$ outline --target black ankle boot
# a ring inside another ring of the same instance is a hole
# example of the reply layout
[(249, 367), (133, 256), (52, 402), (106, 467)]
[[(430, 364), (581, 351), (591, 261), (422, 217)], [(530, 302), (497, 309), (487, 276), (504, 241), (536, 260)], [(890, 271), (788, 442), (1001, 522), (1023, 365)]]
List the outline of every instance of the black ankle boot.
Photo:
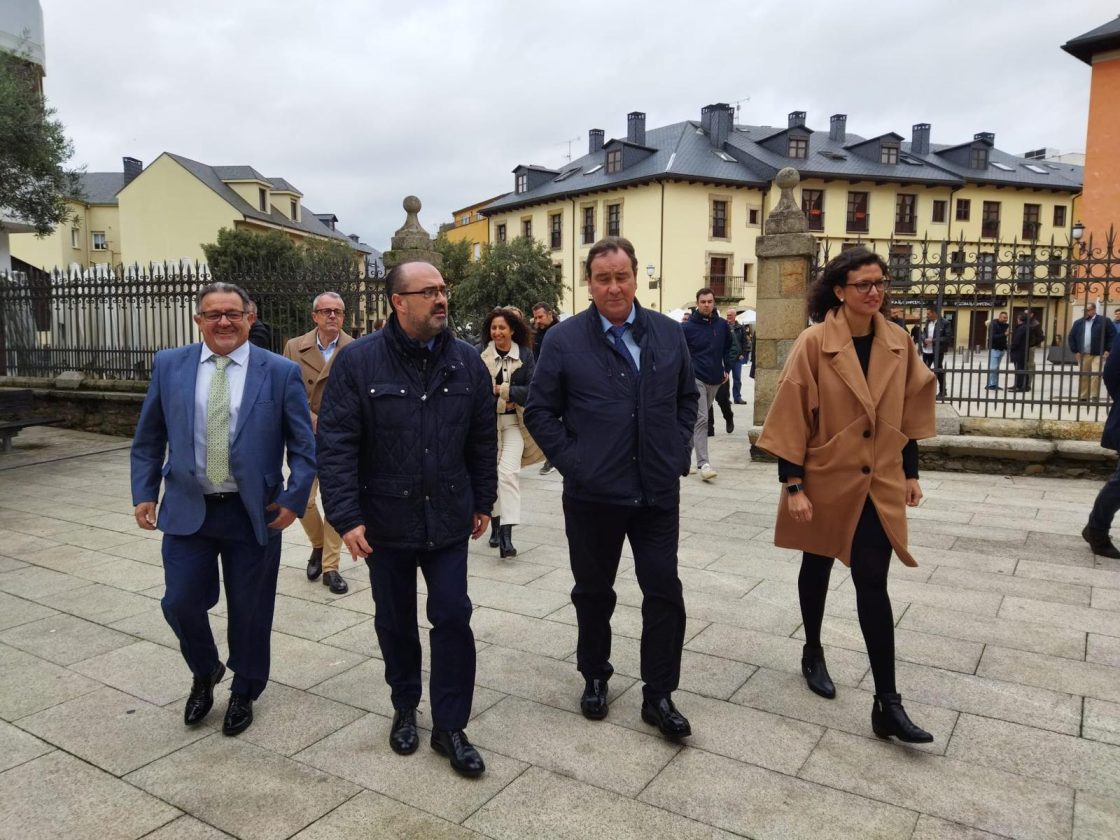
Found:
[(1111, 541), (1109, 532), (1093, 530), (1087, 524), (1082, 532), (1082, 536), (1090, 546), (1093, 553), (1098, 556), (1115, 559), (1120, 558), (1120, 552)]
[(815, 693), (828, 699), (833, 699), (836, 695), (835, 686), (828, 673), (822, 648), (805, 644), (803, 648), (803, 655), (801, 663), (802, 672), (810, 689)]
[(517, 556), (517, 550), (512, 543), (512, 525), (502, 525), (499, 532), (500, 548), (500, 558), (513, 557)]
[(901, 703), (900, 695), (896, 693), (876, 694), (871, 717), (873, 732), (881, 738), (897, 737), (900, 741), (910, 743), (929, 743), (934, 740), (932, 735), (919, 727), (911, 721)]
[(498, 548), (500, 543), (499, 537), (500, 517), (493, 517), (491, 520), (492, 529), (488, 544), (492, 548)]

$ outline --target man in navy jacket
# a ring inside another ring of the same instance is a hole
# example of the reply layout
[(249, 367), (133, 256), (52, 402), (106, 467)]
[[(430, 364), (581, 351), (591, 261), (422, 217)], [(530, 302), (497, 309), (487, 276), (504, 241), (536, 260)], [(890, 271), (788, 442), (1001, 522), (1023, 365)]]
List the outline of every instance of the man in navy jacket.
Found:
[[(223, 733), (236, 736), (253, 722), (252, 705), (268, 683), (270, 638), (281, 549), (281, 532), (305, 511), (315, 473), (315, 454), (309, 409), (297, 364), (247, 343), (254, 318), (246, 292), (233, 284), (213, 283), (198, 291), (195, 318), (204, 342), (158, 352), (131, 449), (131, 481), (136, 523), (145, 530), (161, 529), (165, 590), (161, 605), (194, 678), (183, 716), (187, 726), (200, 723), (213, 706), (213, 689), (225, 673), (206, 614), (219, 597), (218, 561), (220, 556), (228, 608), (229, 667), (234, 673)], [(285, 450), (291, 473), (286, 485), (282, 472)], [(164, 494), (156, 517), (156, 504), (162, 479)]]
[(406, 262), (392, 269), (385, 278), (393, 312), (383, 329), (350, 343), (334, 361), (318, 417), (319, 476), (325, 515), (354, 557), (366, 557), (376, 611), (374, 622), (395, 712), (388, 741), (397, 754), (410, 754), (418, 748), (416, 709), (421, 697), (421, 649), (417, 625), (416, 572), (418, 566), (426, 580), (431, 649), (432, 749), (448, 757), (454, 770), (471, 778), (484, 773), (484, 762), (463, 731), (470, 716), (475, 676), (475, 646), (470, 624), (472, 606), (467, 593), (467, 545), (486, 531), (497, 492), (497, 431), (490, 375), (475, 348), (447, 332), (447, 287), (437, 268), (425, 262)]
[(1079, 401), (1089, 402), (1099, 389), (1095, 376), (1100, 367), (1102, 356), (1107, 361), (1116, 331), (1114, 324), (1105, 318), (1097, 315), (1095, 303), (1088, 303), (1085, 307), (1084, 317), (1076, 321), (1071, 327), (1068, 338), (1069, 349), (1073, 352), (1080, 369), (1079, 388)]
[(717, 477), (717, 471), (711, 466), (707, 443), (708, 420), (716, 394), (722, 384), (727, 380), (734, 361), (733, 343), (728, 323), (716, 313), (714, 292), (706, 287), (698, 291), (696, 297), (697, 305), (683, 325), (683, 329), (695, 373), (697, 389), (700, 395), (697, 419), (693, 435), (693, 445), (696, 455), (696, 466), (705, 482)]
[[(1111, 541), (1110, 532), (1115, 515), (1120, 508), (1120, 464), (1109, 478), (1097, 497), (1082, 535), (1089, 544), (1094, 554), (1107, 558), (1120, 559), (1120, 551)], [(1113, 402), (1106, 420), (1101, 442), (1103, 448), (1120, 451), (1120, 332), (1114, 338), (1104, 366), (1103, 378), (1106, 389)]]
[(580, 708), (588, 719), (604, 719), (608, 710), (608, 681), (612, 674), (610, 619), (617, 601), (613, 586), (624, 539), (630, 540), (638, 582), (643, 592), (641, 658), (643, 689), (642, 718), (671, 739), (691, 735), (690, 724), (672, 703), (671, 694), (678, 687), (686, 614), (676, 565), (679, 536), (679, 478), (687, 474), (698, 400), (688, 349), (679, 325), (665, 316), (642, 308), (635, 300), (637, 261), (631, 242), (620, 237), (607, 237), (590, 248), (586, 268), (593, 303), (587, 310), (553, 327), (536, 369), (525, 411), (526, 428), (564, 478), (563, 506), (574, 585), (571, 595), (578, 622), (577, 667), (586, 681)]

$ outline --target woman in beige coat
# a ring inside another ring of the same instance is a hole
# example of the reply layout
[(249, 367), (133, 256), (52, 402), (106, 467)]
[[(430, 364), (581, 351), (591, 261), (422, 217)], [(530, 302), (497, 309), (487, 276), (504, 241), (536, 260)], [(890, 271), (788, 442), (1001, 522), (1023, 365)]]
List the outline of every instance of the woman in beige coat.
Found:
[(811, 690), (827, 698), (835, 697), (835, 687), (827, 673), (820, 636), (833, 557), (850, 566), (860, 622), (876, 687), (871, 724), (876, 735), (912, 742), (932, 742), (932, 736), (914, 724), (906, 714), (895, 685), (893, 616), (886, 585), (892, 551), (907, 565), (917, 565), (907, 548), (906, 506), (916, 506), (923, 496), (918, 481), (917, 440), (935, 435), (934, 405), (937, 380), (919, 357), (907, 333), (881, 315), (888, 283), (888, 264), (868, 249), (856, 246), (830, 261), (809, 290), (809, 315), (815, 323), (799, 336), (788, 358), (757, 445), (779, 458), (779, 477), (783, 484), (775, 534), (775, 545), (804, 551), (798, 586), (806, 637), (801, 667)]
[(481, 357), (491, 374), (497, 406), (498, 448), (498, 499), (493, 511), (490, 546), (499, 548), (501, 558), (516, 556), (517, 551), (512, 542), (512, 527), (520, 522), (519, 470), (524, 466), (544, 460), (543, 454), (526, 429), (523, 418), (523, 411), (535, 365), (529, 332), (518, 310), (509, 307), (494, 309), (485, 320), (482, 334), (491, 340), (481, 349)]

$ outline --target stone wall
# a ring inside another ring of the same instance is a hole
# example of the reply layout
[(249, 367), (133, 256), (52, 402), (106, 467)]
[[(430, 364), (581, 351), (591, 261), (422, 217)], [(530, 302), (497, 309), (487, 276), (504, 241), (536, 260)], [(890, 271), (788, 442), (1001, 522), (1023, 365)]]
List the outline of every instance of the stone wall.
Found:
[(90, 432), (131, 437), (134, 433), (142, 404), (147, 383), (122, 382), (118, 383), (96, 382), (77, 390), (63, 390), (54, 388), (50, 380), (6, 377), (0, 377), (0, 388), (31, 388), (34, 399), (34, 411), (36, 415), (62, 418), (61, 427)]

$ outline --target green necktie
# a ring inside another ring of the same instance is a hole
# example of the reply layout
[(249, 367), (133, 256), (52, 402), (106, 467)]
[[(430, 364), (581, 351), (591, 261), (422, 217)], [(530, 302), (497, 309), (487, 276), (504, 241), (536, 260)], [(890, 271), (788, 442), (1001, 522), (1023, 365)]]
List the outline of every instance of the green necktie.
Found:
[(215, 370), (210, 384), (207, 405), (207, 445), (206, 468), (207, 479), (215, 486), (223, 484), (229, 477), (230, 411), (230, 389), (225, 369), (231, 361), (228, 357), (214, 356)]

